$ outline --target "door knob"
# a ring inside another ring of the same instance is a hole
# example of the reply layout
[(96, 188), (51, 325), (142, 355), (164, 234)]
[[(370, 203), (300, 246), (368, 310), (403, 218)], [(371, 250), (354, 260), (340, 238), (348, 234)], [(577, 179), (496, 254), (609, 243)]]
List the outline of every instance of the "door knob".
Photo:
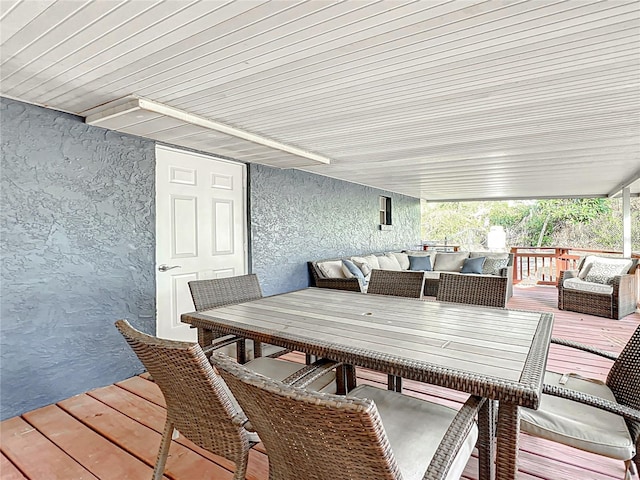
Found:
[(165, 272), (169, 270), (177, 268), (181, 268), (181, 266), (179, 265), (174, 265), (170, 266), (165, 264), (161, 264), (158, 268), (159, 271), (161, 272)]

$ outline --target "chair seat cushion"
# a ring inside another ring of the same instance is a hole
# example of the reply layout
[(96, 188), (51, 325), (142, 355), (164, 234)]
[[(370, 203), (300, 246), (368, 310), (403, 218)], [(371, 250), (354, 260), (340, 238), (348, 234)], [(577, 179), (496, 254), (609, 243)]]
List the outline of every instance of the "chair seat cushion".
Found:
[[(245, 364), (249, 368), (254, 371), (275, 380), (282, 381), (306, 365), (290, 361), (266, 357), (259, 357)], [(317, 391), (325, 393), (336, 393), (335, 369), (326, 373), (305, 388), (309, 390)]]
[[(538, 411), (521, 407), (521, 429), (536, 436), (612, 458), (623, 460), (631, 459), (635, 453), (634, 445), (623, 417), (586, 405), (570, 400), (543, 394)], [(561, 374), (546, 371), (545, 384), (562, 386), (565, 388), (589, 394), (615, 402), (615, 397), (606, 385), (580, 378), (570, 377), (565, 385), (560, 385)]]
[(613, 286), (605, 284), (588, 282), (577, 277), (569, 278), (563, 281), (563, 288), (574, 290), (600, 294), (611, 295), (613, 291)]
[[(384, 424), (388, 439), (404, 480), (417, 480), (422, 479), (431, 460), (457, 411), (448, 407), (421, 400), (394, 392), (364, 385), (351, 390), (347, 397), (367, 398), (374, 401)], [(473, 427), (457, 455), (446, 478), (451, 479), (458, 479), (464, 470), (476, 442), (478, 434), (477, 427)]]

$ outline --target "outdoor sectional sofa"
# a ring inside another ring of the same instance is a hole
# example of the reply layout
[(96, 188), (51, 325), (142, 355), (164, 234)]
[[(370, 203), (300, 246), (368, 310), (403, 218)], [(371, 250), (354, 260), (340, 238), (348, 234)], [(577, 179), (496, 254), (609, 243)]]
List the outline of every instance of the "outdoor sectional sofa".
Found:
[[(513, 253), (481, 252), (454, 252), (402, 251), (353, 256), (349, 257), (327, 259), (308, 262), (312, 286), (355, 291), (366, 292), (368, 275), (372, 269), (393, 270), (425, 270), (424, 296), (435, 296), (438, 300), (474, 304), (503, 307), (512, 295)], [(360, 271), (354, 275), (353, 269), (354, 264)]]

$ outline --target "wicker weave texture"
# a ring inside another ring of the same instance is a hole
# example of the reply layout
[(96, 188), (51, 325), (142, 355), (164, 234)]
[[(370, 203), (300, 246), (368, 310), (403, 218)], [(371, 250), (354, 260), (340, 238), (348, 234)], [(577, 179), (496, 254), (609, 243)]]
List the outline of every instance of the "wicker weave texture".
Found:
[(249, 450), (251, 446), (246, 432), (241, 425), (245, 415), (236, 410), (224, 388), (224, 382), (214, 371), (198, 344), (160, 339), (137, 331), (126, 320), (117, 320), (116, 326), (155, 381), (164, 395), (167, 411), (167, 421), (154, 473), (155, 478), (161, 478), (172, 433), (174, 428), (197, 445), (215, 454), (228, 459), (236, 464), (234, 479), (240, 480), (245, 478)]
[(439, 284), (436, 299), (441, 301), (486, 306), (498, 307), (505, 308), (508, 298), (508, 281), (507, 277), (488, 275), (482, 275), (452, 274), (444, 272), (440, 274)]
[[(316, 393), (293, 388), (256, 374), (233, 362), (223, 355), (215, 354), (212, 360), (249, 417), (252, 425), (261, 437), (269, 457), (269, 480), (292, 480), (296, 479), (315, 480), (398, 480), (402, 478), (376, 406), (371, 400)], [(438, 479), (446, 478), (447, 471), (469, 432), (482, 402), (476, 397), (471, 397), (451, 425), (423, 478)]]
[(263, 296), (257, 275), (252, 274), (238, 276), (203, 280), (190, 281), (188, 283), (196, 311), (202, 311), (225, 305), (234, 304), (257, 299)]
[(625, 417), (632, 438), (636, 445), (636, 455), (633, 460), (640, 469), (640, 415), (640, 325), (635, 331), (621, 353), (617, 356), (608, 352), (575, 342), (556, 338), (551, 339), (553, 343), (584, 351), (610, 359), (615, 359), (614, 363), (608, 374), (606, 383), (614, 395), (617, 402), (612, 402), (608, 400), (575, 390), (571, 390), (557, 385), (544, 385), (543, 393), (581, 403), (605, 410)]
[[(256, 274), (247, 274), (239, 276), (193, 281), (188, 282), (189, 287), (196, 311), (203, 311), (222, 306), (240, 303), (262, 298), (263, 294)], [(254, 342), (254, 357), (259, 357), (263, 355), (263, 348), (268, 348), (268, 357), (278, 357), (290, 351), (277, 347)], [(203, 348), (207, 348), (220, 335), (214, 335), (213, 332), (198, 328), (198, 341)], [(239, 341), (237, 346), (238, 350), (237, 357), (241, 363), (246, 363), (245, 341)]]
[(413, 298), (422, 298), (425, 279), (424, 278), (424, 273), (420, 271), (397, 271), (374, 269), (371, 273), (367, 293)]
[[(312, 261), (307, 263), (311, 277), (311, 286), (315, 286), (321, 288), (329, 288), (341, 290), (361, 292), (360, 284), (357, 278), (325, 278), (317, 265), (317, 261)], [(336, 258), (328, 260), (341, 260)]]
[(621, 319), (635, 312), (637, 308), (636, 285), (635, 269), (637, 268), (638, 259), (632, 259), (632, 266), (629, 274), (615, 276), (612, 283), (613, 291), (611, 295), (588, 292), (564, 288), (564, 280), (577, 277), (579, 270), (566, 270), (561, 272), (558, 281), (558, 309), (572, 311), (606, 318)]

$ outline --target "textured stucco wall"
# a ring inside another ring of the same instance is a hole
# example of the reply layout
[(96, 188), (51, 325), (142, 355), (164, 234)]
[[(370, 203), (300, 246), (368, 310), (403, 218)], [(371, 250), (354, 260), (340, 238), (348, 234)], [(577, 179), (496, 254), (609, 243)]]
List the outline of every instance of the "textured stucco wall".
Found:
[(0, 99), (1, 180), (0, 211), (1, 224), (0, 367), (0, 414), (3, 419), (139, 373), (141, 366), (112, 324), (119, 318), (129, 318), (138, 328), (155, 332), (155, 159), (153, 142), (85, 125), (81, 118), (6, 99)]
[[(251, 218), (252, 272), (258, 274), (265, 296), (307, 287), (310, 283), (306, 261), (326, 258), (414, 247), (420, 243), (420, 200), (297, 170), (285, 170), (252, 164), (249, 169)], [(393, 229), (386, 231), (379, 231), (379, 195), (392, 197)]]

